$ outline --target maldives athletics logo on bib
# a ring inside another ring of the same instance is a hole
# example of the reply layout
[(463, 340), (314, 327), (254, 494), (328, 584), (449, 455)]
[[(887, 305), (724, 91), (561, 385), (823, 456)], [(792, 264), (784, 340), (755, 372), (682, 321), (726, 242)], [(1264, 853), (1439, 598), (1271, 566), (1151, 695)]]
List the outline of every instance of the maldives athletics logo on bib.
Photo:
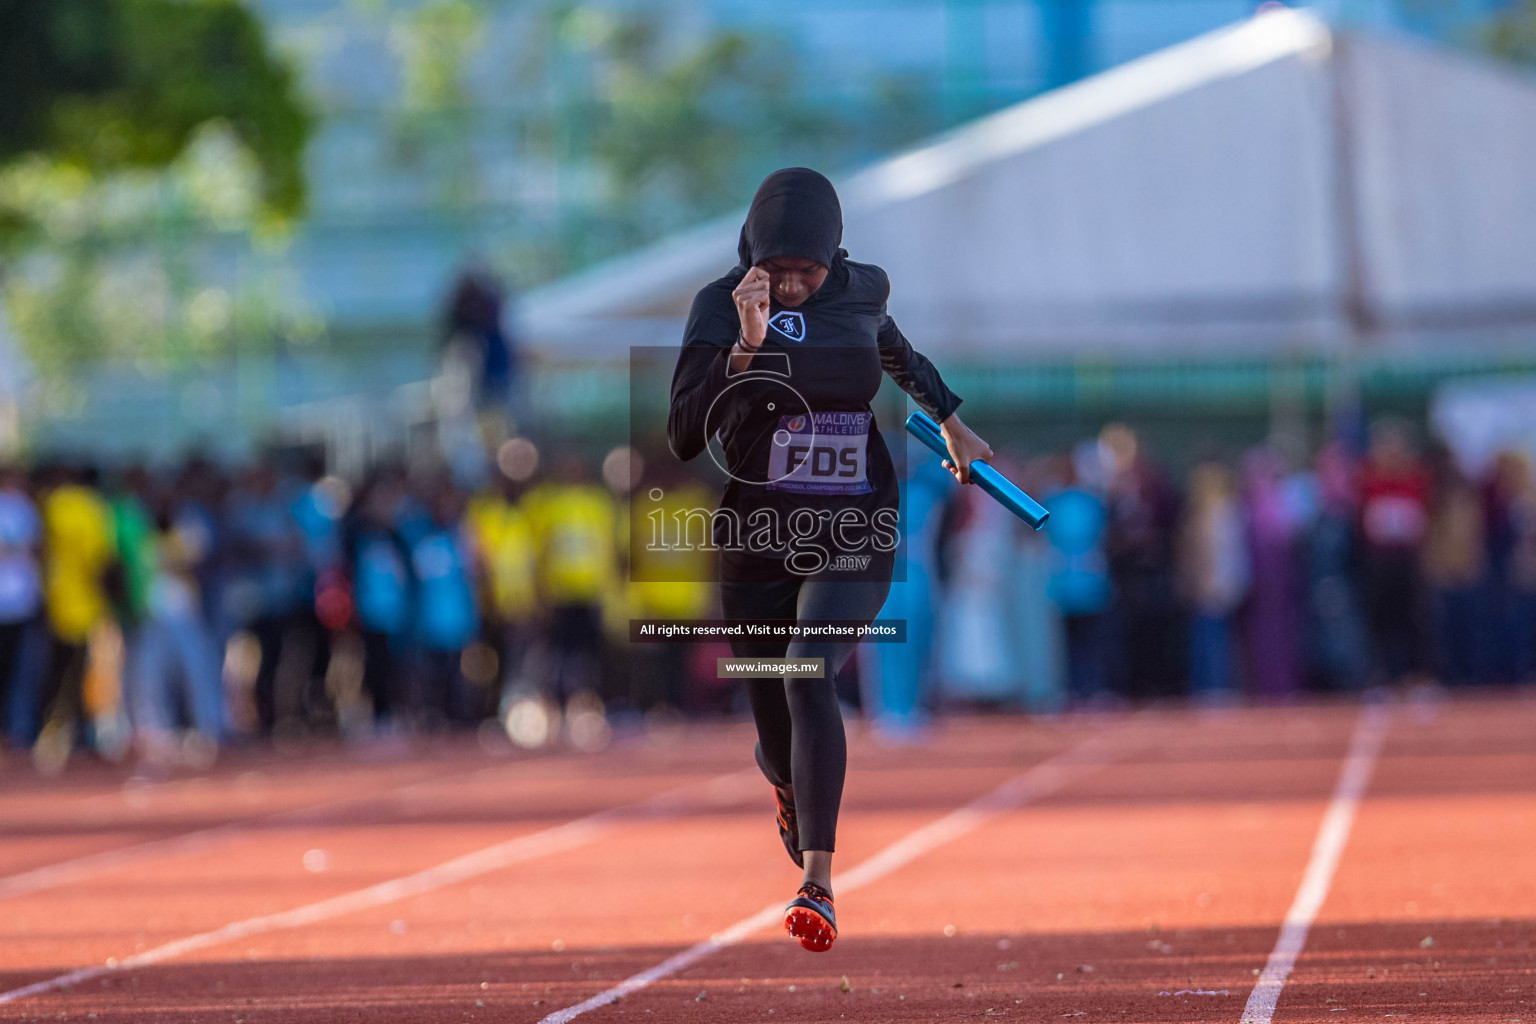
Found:
[(806, 335), (806, 330), (803, 315), (798, 312), (785, 310), (775, 315), (769, 321), (769, 325), (791, 340), (797, 342), (804, 342)]

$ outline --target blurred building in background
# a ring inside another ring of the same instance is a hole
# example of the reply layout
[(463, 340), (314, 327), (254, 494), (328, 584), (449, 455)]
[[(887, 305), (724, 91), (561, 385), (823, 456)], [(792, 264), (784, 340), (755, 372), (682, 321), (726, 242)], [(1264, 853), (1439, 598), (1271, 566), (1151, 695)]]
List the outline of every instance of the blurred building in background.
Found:
[[(28, 430), (36, 445), (73, 448), (87, 438), (112, 438), (108, 451), (172, 450), (197, 438), (238, 445), (287, 418), (280, 410), (358, 394), (411, 405), (409, 390), (436, 373), (434, 334), (445, 296), (467, 263), (493, 265), (516, 290), (538, 287), (737, 209), (766, 170), (796, 162), (844, 174), (1013, 104), (1248, 17), (1266, 5), (1250, 0), (835, 0), (820, 3), (700, 0), (637, 0), (579, 5), (458, 0), (252, 0), (279, 51), (293, 59), (317, 123), (308, 153), (310, 210), (278, 245), (211, 221), (186, 221), (173, 202), (146, 210), (153, 269), (121, 268), (113, 288), (147, 308), (114, 324), (151, 323), (161, 306), (179, 308), (197, 339), (165, 360), (115, 357), (51, 389)], [(1310, 6), (1340, 28), (1419, 37), (1444, 48), (1487, 49), (1489, 21), (1512, 7), (1506, 0), (1333, 0)], [(1029, 387), (1055, 409), (1065, 397), (1096, 393), (1115, 403), (1167, 388), (1092, 371), (1089, 383), (1045, 356)], [(1189, 386), (1219, 405), (1241, 392), (1244, 408), (1276, 393), (1265, 368), (1234, 364)], [(590, 419), (594, 388), (608, 388), (607, 375), (560, 374), (543, 394), (558, 413)], [(238, 194), (238, 158), (213, 140), (194, 163), (204, 192)], [(1211, 174), (1226, 193), (1286, 184), (1286, 172)], [(1292, 391), (1328, 388), (1319, 368), (1302, 365), (1289, 372)], [(1420, 386), (1389, 383), (1383, 399), (1421, 405)], [(1253, 127), (1297, 111), (1256, 105), (1245, 111)], [(47, 267), (33, 275), (39, 291), (52, 287)], [(1278, 91), (1251, 100), (1287, 104)], [(1127, 276), (1155, 267), (1143, 263), (1122, 267)], [(1201, 138), (1195, 149), (1208, 152), (1218, 138)], [(1125, 159), (1104, 151), (1107, 170)]]
[[(793, 0), (622, 0), (574, 5), (493, 0), (255, 0), (281, 48), (297, 57), (322, 122), (310, 152), (313, 204), (291, 257), (308, 294), (326, 309), (332, 335), (416, 343), (466, 253), (485, 253), (525, 284), (538, 284), (742, 205), (765, 172), (796, 161), (844, 174), (945, 129), (1250, 16), (1260, 0)], [(1501, 0), (1332, 0), (1311, 6), (1340, 24), (1404, 32), (1468, 46)]]

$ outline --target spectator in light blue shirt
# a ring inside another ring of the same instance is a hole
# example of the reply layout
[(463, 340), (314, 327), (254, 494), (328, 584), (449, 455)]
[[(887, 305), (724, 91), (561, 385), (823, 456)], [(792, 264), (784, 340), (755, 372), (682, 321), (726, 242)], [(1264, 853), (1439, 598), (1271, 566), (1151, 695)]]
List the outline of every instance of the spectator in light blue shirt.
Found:
[(1052, 546), (1052, 570), (1048, 592), (1061, 613), (1066, 635), (1068, 683), (1071, 696), (1080, 703), (1104, 698), (1108, 691), (1107, 643), (1109, 636), (1109, 614), (1113, 593), (1105, 547), (1108, 520), (1105, 503), (1084, 478), (1082, 461), (1096, 457), (1091, 452), (1079, 451), (1075, 460), (1056, 459), (1055, 472), (1064, 484), (1047, 501), (1052, 515), (1046, 534)]
[(411, 544), (411, 566), (416, 583), (415, 620), (419, 667), (418, 706), (429, 721), (439, 715), (447, 719), (462, 721), (476, 716), (478, 701), (470, 691), (461, 671), (462, 654), (478, 635), (479, 623), (474, 554), (469, 533), (463, 521), (464, 498), (450, 482), (440, 480), (431, 499), (432, 517)]
[(5, 721), (6, 733), (16, 745), (25, 747), (35, 726), (43, 641), (40, 618), (42, 592), (39, 562), (40, 520), (35, 506), (25, 489), (25, 475), (13, 466), (0, 467), (0, 718)]

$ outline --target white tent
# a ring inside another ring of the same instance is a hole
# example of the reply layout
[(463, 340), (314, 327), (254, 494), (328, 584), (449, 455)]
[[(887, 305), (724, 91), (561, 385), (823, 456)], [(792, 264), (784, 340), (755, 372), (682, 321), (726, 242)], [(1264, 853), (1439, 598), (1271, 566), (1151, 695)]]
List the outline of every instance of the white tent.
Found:
[[(854, 258), (882, 264), (893, 279), (892, 311), (920, 349), (1017, 360), (1097, 353), (1105, 356), (1324, 353), (1355, 345), (1377, 350), (1430, 344), (1447, 329), (1489, 337), (1536, 326), (1536, 81), (1491, 63), (1425, 50), (1412, 43), (1340, 33), (1309, 12), (1273, 11), (996, 113), (837, 183), (845, 205), (845, 244)], [(740, 212), (526, 295), (521, 330), (528, 346), (554, 359), (613, 358), (632, 345), (675, 345), (694, 291), (733, 265)]]

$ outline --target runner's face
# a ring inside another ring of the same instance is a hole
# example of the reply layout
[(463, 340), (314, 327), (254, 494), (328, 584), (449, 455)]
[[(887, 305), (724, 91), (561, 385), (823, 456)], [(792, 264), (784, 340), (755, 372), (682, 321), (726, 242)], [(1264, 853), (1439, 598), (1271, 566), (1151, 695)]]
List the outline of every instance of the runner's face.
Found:
[(819, 289), (824, 282), (828, 272), (827, 266), (808, 259), (785, 257), (774, 257), (759, 262), (756, 266), (769, 272), (772, 297), (783, 307), (793, 308), (801, 304)]

